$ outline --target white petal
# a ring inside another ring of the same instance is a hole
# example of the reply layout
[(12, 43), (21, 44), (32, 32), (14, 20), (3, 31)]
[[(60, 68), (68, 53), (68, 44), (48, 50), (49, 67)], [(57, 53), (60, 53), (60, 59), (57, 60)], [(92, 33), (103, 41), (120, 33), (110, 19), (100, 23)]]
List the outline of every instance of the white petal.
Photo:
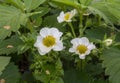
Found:
[(34, 46), (37, 47), (40, 54), (43, 55), (49, 52), (50, 50), (51, 52), (52, 47), (49, 47), (49, 48), (43, 45), (42, 41), (42, 37), (40, 36), (38, 36), (37, 39), (36, 44), (35, 42)]
[(67, 22), (71, 22), (72, 21), (71, 18), (68, 20), (64, 20)]
[(85, 55), (89, 55), (91, 50), (87, 50), (85, 53)]
[(82, 44), (87, 45), (89, 44), (89, 42), (88, 38), (84, 37), (80, 38), (81, 41), (82, 39)]
[(64, 48), (63, 45), (62, 41), (57, 42), (56, 44), (53, 48), (53, 50), (58, 51), (64, 50), (62, 49)]
[(50, 28), (46, 27), (42, 28), (40, 31), (40, 35), (43, 37), (45, 37), (49, 35), (50, 33)]
[(38, 51), (40, 54), (40, 55), (44, 55), (49, 52), (42, 52), (39, 48)]
[(59, 40), (63, 33), (61, 32), (56, 28), (52, 27), (50, 30), (50, 34), (54, 36), (55, 38)]
[(41, 43), (40, 47), (36, 47), (38, 48), (38, 53), (39, 51), (40, 55), (44, 55), (52, 50), (50, 49), (52, 48), (47, 48), (43, 46), (42, 45)]
[(70, 52), (74, 52), (77, 51), (73, 48), (70, 48), (69, 51)]
[(94, 44), (92, 43), (91, 42), (88, 46), (88, 49), (91, 50), (96, 48)]
[(79, 38), (75, 38), (71, 40), (71, 42), (74, 46), (78, 46), (80, 42), (79, 40), (81, 40)]
[(60, 23), (64, 22), (64, 15), (65, 15), (63, 11), (62, 11), (58, 17), (57, 18), (58, 22)]
[(79, 55), (80, 60), (81, 59), (85, 59), (85, 55), (83, 54), (81, 55)]
[(75, 9), (71, 11), (72, 17), (77, 13), (77, 10)]
[(34, 45), (36, 47), (40, 47), (41, 42), (42, 44), (42, 39), (44, 39), (40, 36), (37, 36), (37, 39)]
[(52, 47), (47, 47), (42, 44), (41, 44), (39, 48), (41, 51), (42, 52), (47, 52), (51, 51)]
[(58, 23), (60, 23), (64, 22), (64, 18), (62, 17), (57, 17)]

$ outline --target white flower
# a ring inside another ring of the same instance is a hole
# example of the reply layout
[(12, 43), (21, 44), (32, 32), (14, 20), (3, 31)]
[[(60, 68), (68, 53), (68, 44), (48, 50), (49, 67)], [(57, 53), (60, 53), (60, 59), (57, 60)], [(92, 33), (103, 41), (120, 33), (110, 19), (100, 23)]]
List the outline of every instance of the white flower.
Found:
[(113, 40), (111, 39), (108, 39), (104, 40), (104, 42), (106, 46), (110, 46), (112, 44)]
[(34, 45), (34, 46), (38, 48), (39, 53), (42, 55), (44, 55), (49, 52), (53, 49), (55, 51), (61, 51), (63, 48), (63, 44), (61, 40), (60, 41), (60, 37), (61, 37), (63, 33), (61, 32), (59, 32), (59, 30), (55, 28), (50, 28), (44, 27), (46, 28), (42, 28), (40, 31), (40, 36), (37, 36), (37, 40)]
[(73, 20), (71, 20), (74, 15), (75, 17), (75, 15), (77, 12), (77, 10), (75, 9), (70, 12), (64, 13), (63, 10), (57, 18), (58, 22), (61, 23), (65, 21), (66, 22), (71, 22)]
[(94, 43), (90, 43), (88, 39), (85, 37), (81, 37), (83, 38), (75, 38), (71, 40), (72, 45), (73, 44), (72, 48), (69, 49), (69, 52), (74, 52), (79, 55), (80, 60), (81, 59), (85, 59), (85, 56), (89, 54), (90, 54), (91, 50), (94, 49), (95, 49), (95, 45), (92, 44)]

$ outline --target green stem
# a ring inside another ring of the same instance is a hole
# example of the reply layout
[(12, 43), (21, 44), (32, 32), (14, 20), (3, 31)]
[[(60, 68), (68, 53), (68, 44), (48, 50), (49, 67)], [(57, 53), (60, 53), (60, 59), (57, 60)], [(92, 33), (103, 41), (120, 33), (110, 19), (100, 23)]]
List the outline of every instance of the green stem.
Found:
[(32, 33), (34, 30), (30, 20), (30, 17), (28, 20), (27, 27), (30, 31)]
[(76, 37), (76, 36), (73, 26), (71, 22), (69, 22), (68, 25), (70, 26), (73, 36)]
[(84, 35), (83, 34), (83, 29), (82, 31), (83, 27), (83, 13), (82, 8), (79, 12), (80, 15), (79, 18), (80, 16), (79, 21), (80, 19), (79, 27), (80, 29), (79, 28), (80, 36)]
[(101, 18), (98, 14), (98, 25), (102, 24), (101, 23)]
[(33, 15), (42, 13), (42, 11), (39, 11), (39, 12), (27, 13), (28, 18), (29, 17)]
[(84, 13), (80, 12), (80, 22), (79, 27), (82, 28), (83, 28), (83, 14)]
[(82, 36), (88, 25), (87, 22), (88, 17), (87, 15), (85, 26), (84, 26), (82, 30), (81, 28), (80, 35), (81, 36)]
[(85, 60), (81, 59), (81, 71), (83, 71), (85, 67), (85, 63), (86, 65)]
[(82, 59), (80, 59), (80, 64), (81, 62), (80, 67), (81, 65), (81, 71), (83, 71)]

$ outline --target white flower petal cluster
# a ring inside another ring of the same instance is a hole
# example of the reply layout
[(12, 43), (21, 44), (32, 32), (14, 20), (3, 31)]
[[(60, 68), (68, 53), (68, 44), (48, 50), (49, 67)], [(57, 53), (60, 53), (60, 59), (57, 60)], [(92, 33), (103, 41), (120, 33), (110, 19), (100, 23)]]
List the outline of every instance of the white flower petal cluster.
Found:
[(74, 53), (78, 54), (80, 59), (85, 59), (85, 56), (89, 54), (90, 54), (91, 50), (95, 49), (96, 48), (94, 44), (89, 42), (88, 38), (84, 37), (80, 38), (75, 38), (71, 40), (72, 45), (73, 44), (72, 48), (69, 49), (69, 52), (76, 52)]
[(77, 10), (75, 9), (69, 12), (65, 13), (64, 14), (63, 10), (57, 18), (58, 22), (61, 23), (65, 21), (66, 22), (71, 22), (73, 17), (73, 15), (74, 17), (77, 12)]
[(52, 28), (44, 27), (46, 28), (42, 28), (40, 31), (40, 36), (37, 36), (37, 39), (34, 45), (34, 46), (38, 48), (39, 53), (42, 55), (44, 55), (49, 52), (53, 49), (55, 51), (60, 51), (64, 48), (63, 45), (62, 41), (60, 40), (60, 36), (61, 37), (63, 33), (61, 32), (56, 28)]

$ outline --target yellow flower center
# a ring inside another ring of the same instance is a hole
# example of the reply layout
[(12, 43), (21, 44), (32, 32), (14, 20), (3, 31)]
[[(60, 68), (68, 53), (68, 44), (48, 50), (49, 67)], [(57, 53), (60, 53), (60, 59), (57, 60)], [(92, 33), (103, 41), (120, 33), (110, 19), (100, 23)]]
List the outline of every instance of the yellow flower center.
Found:
[(56, 41), (55, 43), (55, 38), (53, 36), (49, 35), (45, 37), (42, 42), (43, 42), (43, 43), (46, 47), (50, 47), (54, 45), (55, 45)]
[(70, 13), (66, 13), (64, 17), (64, 20), (69, 20), (70, 16)]
[(76, 50), (79, 51), (80, 54), (84, 54), (88, 49), (87, 46), (83, 45), (78, 45)]

